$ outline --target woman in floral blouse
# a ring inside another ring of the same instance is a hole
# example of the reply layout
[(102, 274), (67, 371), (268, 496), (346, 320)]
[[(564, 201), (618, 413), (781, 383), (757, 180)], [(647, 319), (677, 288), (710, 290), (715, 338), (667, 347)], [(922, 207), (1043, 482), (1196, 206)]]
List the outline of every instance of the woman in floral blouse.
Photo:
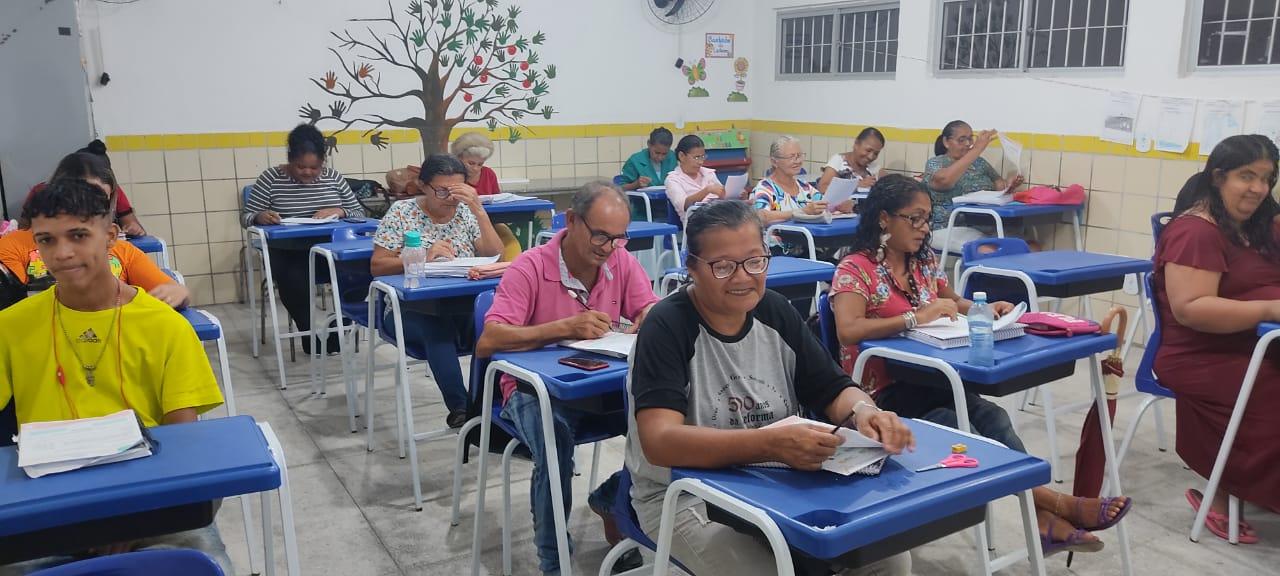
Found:
[[(818, 215), (828, 210), (828, 205), (823, 199), (823, 193), (801, 177), (805, 156), (798, 140), (789, 136), (781, 136), (770, 145), (771, 172), (757, 184), (751, 194), (754, 205), (766, 227), (772, 224), (793, 219), (797, 214)], [(799, 247), (785, 242), (772, 234), (766, 236), (766, 244), (773, 255), (799, 255)]]
[[(455, 156), (434, 153), (425, 160), (419, 173), (423, 195), (394, 203), (381, 221), (374, 237), (374, 252), (369, 266), (374, 276), (404, 273), (399, 255), (407, 231), (419, 231), (429, 262), (465, 257), (498, 255), (503, 250), (503, 244), (482, 206), (475, 190), (465, 182), (467, 169)], [(466, 421), (468, 398), (457, 356), (459, 346), (470, 346), (471, 313), (469, 309), (447, 314), (424, 314), (403, 310), (405, 341), (425, 348), (429, 366), (449, 412), (446, 422), (452, 428), (460, 427)], [(389, 310), (385, 320), (391, 326), (394, 322)]]
[[(879, 179), (862, 205), (862, 221), (852, 245), (852, 253), (839, 262), (830, 292), (839, 340), (841, 366), (851, 374), (858, 352), (858, 345), (862, 340), (892, 337), (908, 329), (945, 317), (954, 318), (967, 312), (972, 303), (953, 292), (929, 247), (931, 198), (921, 184), (909, 178), (895, 174)], [(1129, 498), (1081, 499), (1042, 487), (1034, 489), (1045, 556), (1062, 551), (1100, 551), (1103, 542), (1089, 532), (1113, 526), (1130, 506)], [(883, 409), (893, 411), (905, 418), (919, 418), (955, 428), (958, 421), (950, 388), (891, 380), (880, 358), (868, 363), (863, 375), (852, 375)], [(965, 396), (972, 431), (1025, 453), (1024, 445), (1013, 429), (1007, 413), (996, 404), (970, 392)], [(997, 316), (1007, 313), (1014, 307), (1006, 301), (991, 304)]]

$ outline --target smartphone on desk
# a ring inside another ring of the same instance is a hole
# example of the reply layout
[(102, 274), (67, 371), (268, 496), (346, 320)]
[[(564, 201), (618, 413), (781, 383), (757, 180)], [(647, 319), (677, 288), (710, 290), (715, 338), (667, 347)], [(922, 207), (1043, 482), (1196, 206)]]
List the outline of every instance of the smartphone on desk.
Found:
[(608, 367), (608, 362), (588, 356), (575, 355), (563, 357), (558, 360), (560, 364), (588, 371), (593, 371), (602, 369)]

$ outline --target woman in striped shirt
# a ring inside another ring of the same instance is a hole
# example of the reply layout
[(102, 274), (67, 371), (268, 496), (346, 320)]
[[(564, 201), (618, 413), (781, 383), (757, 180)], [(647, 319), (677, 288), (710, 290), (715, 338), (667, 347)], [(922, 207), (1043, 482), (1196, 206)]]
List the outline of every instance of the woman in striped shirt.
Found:
[[(297, 217), (327, 218), (332, 217), (363, 217), (364, 213), (354, 194), (340, 173), (324, 165), (326, 148), (323, 134), (312, 125), (302, 123), (289, 133), (287, 143), (287, 164), (269, 168), (258, 178), (245, 204), (242, 222), (244, 226), (280, 224), (282, 218)], [(308, 257), (310, 247), (317, 239), (302, 241), (275, 241), (270, 243), (271, 271), (282, 301), (299, 330), (310, 330), (309, 276)], [(336, 334), (331, 334), (327, 350), (338, 351)], [(312, 343), (309, 338), (303, 341), (303, 352), (310, 353)]]

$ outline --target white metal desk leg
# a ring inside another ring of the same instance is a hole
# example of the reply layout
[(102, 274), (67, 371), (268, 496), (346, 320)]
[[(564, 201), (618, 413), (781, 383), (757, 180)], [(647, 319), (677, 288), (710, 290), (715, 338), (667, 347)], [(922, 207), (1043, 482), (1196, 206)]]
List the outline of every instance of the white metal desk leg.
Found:
[(987, 518), (986, 520), (973, 528), (973, 531), (976, 544), (975, 549), (977, 553), (977, 562), (974, 569), (974, 574), (978, 576), (991, 576), (992, 572), (991, 561), (989, 551), (991, 550), (986, 527), (990, 525), (991, 519)]
[[(220, 337), (216, 339), (219, 361), (228, 416), (234, 416), (238, 414), (232, 384), (224, 332), (219, 321), (209, 313), (200, 311), (205, 317), (219, 325)], [(256, 568), (261, 565), (262, 559), (258, 555), (258, 550), (256, 546), (256, 536), (252, 516), (252, 508), (249, 497), (246, 495), (239, 498), (241, 505), (251, 573), (256, 574), (261, 572)]]
[(265, 572), (266, 576), (274, 576), (275, 572), (274, 547), (274, 539), (272, 527), (271, 491), (260, 493), (260, 506), (262, 518), (263, 543), (265, 558)]
[[(1099, 415), (1099, 424), (1102, 434), (1102, 441), (1106, 462), (1106, 467), (1110, 481), (1110, 485), (1115, 495), (1119, 495), (1123, 493), (1117, 464), (1114, 441), (1112, 433), (1112, 424), (1102, 380), (1101, 371), (1097, 355), (1088, 356), (1090, 372), (1090, 378), (1096, 405)], [(1122, 520), (1116, 526), (1121, 548), (1121, 560), (1125, 576), (1133, 576), (1132, 563), (1130, 555), (1130, 547), (1126, 521)]]
[[(296, 535), (291, 502), (291, 494), (287, 468), (287, 463), (284, 451), (269, 423), (263, 422), (259, 424), (263, 432), (281, 475), (281, 484), (277, 491), (282, 522), (282, 533), (285, 546), (286, 563), (289, 576), (298, 576), (300, 572), (296, 541)], [(271, 515), (268, 509), (264, 507), (264, 517)], [(268, 557), (268, 563), (272, 563), (272, 558)], [(270, 532), (266, 532), (268, 539)]]
[(559, 469), (553, 416), (549, 395), (541, 379), (529, 373), (531, 383), (538, 397), (543, 435), (545, 460), (552, 500), (558, 554), (562, 574), (573, 574), (567, 534), (567, 521), (561, 485), (561, 475), (566, 472)]
[(1033, 573), (1037, 576), (1045, 576), (1044, 558), (1038, 531), (1038, 524), (1032, 491), (1028, 490), (1018, 495), (1028, 558)]
[(253, 237), (259, 235), (251, 228), (245, 236), (246, 242), (245, 251), (246, 257), (244, 261), (246, 276), (246, 291), (249, 303), (251, 315), (251, 349), (253, 358), (258, 358), (260, 354), (260, 335), (258, 329), (258, 324), (256, 320), (259, 316), (258, 309), (259, 302), (257, 296), (259, 289), (255, 280), (254, 271), (254, 264), (251, 260), (252, 253), (256, 250), (253, 247)]
[(774, 521), (766, 514), (758, 508), (731, 497), (695, 479), (683, 478), (670, 483), (665, 494), (655, 556), (654, 576), (664, 576), (668, 573), (675, 514), (680, 493), (687, 493), (697, 497), (759, 528), (765, 537), (774, 556), (776, 575), (781, 576), (794, 576), (790, 549), (784, 537)]
[[(481, 423), (476, 501), (473, 529), (472, 558), (471, 576), (479, 576), (480, 564), (480, 549), (484, 512), (485, 496), (487, 480), (487, 470), (492, 421), (493, 389), (497, 373), (497, 362), (491, 362), (487, 368), (483, 380), (482, 401), (480, 405)], [(553, 494), (558, 490), (552, 490)]]
[(272, 340), (276, 355), (278, 371), (280, 376), (279, 389), (283, 390), (287, 389), (287, 378), (284, 363), (282, 341), (279, 335), (280, 333), (278, 317), (278, 308), (275, 304), (275, 290), (273, 277), (270, 264), (270, 249), (264, 239), (262, 252), (264, 273), (267, 283), (267, 293), (262, 305), (270, 307), (272, 323)]
[[(318, 328), (316, 297), (317, 287), (315, 281), (315, 248), (313, 247), (308, 253), (308, 310), (310, 330), (307, 337), (311, 338), (311, 352), (308, 356), (308, 366), (312, 389), (312, 394), (318, 394), (323, 388), (323, 384), (317, 380), (317, 364), (321, 353), (328, 354), (322, 343), (321, 350), (316, 347)], [(322, 342), (327, 344), (327, 336)]]

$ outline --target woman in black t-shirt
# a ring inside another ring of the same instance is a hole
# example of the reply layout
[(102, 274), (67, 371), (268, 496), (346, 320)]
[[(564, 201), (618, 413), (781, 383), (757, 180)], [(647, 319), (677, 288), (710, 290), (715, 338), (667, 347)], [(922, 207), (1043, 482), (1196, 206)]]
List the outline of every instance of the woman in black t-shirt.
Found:
[[(764, 289), (769, 258), (759, 218), (748, 203), (722, 200), (691, 213), (686, 229), (689, 255), (686, 263), (693, 284), (655, 304), (640, 329), (628, 382), (632, 410), (626, 460), (633, 477), (632, 499), (643, 530), (656, 535), (671, 467), (717, 468), (764, 462), (781, 462), (798, 469), (816, 470), (833, 454), (841, 439), (829, 430), (803, 426), (763, 427), (808, 409), (882, 442), (892, 454), (915, 445), (911, 431), (894, 413), (882, 411), (845, 375), (806, 328), (801, 317), (782, 295)], [(773, 574), (775, 564), (768, 546), (725, 525), (705, 522), (705, 503), (687, 495), (678, 504), (671, 553), (695, 574)], [(911, 557), (905, 553), (846, 574), (909, 574)]]

